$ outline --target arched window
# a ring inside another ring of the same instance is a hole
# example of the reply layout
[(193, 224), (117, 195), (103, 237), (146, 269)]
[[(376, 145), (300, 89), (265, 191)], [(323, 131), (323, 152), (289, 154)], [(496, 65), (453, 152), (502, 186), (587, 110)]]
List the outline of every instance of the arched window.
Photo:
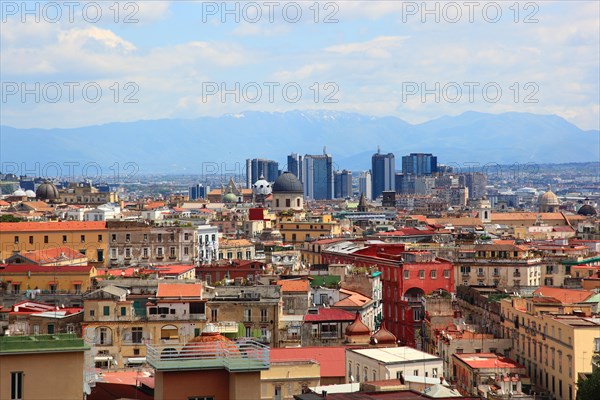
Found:
[(176, 326), (170, 325), (166, 325), (161, 328), (161, 339), (166, 339), (177, 340), (178, 338), (178, 330)]

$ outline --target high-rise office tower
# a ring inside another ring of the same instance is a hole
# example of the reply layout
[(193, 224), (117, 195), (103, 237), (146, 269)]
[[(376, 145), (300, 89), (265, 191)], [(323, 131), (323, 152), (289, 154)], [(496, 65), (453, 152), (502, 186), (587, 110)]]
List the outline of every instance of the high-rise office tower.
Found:
[(367, 200), (371, 200), (372, 192), (372, 183), (371, 172), (369, 171), (363, 171), (359, 176), (359, 194), (364, 194), (364, 195)]
[(352, 197), (352, 172), (347, 170), (340, 171), (335, 171), (334, 176), (334, 198), (347, 198)]
[(296, 153), (293, 153), (287, 156), (287, 170), (295, 175), (301, 183), (303, 181), (302, 176), (303, 169), (302, 164), (303, 166), (303, 160), (302, 156)]
[(411, 174), (419, 176), (424, 175), (430, 175), (435, 173), (438, 171), (437, 164), (437, 157), (431, 154), (427, 153), (412, 153), (409, 155), (402, 157), (402, 174)]
[(206, 198), (207, 195), (210, 190), (210, 186), (206, 186), (206, 187), (201, 184), (197, 184), (188, 188), (188, 194), (189, 200), (207, 199)]
[(384, 191), (393, 191), (395, 187), (395, 157), (393, 153), (381, 154), (379, 149), (372, 157), (372, 199), (376, 199)]
[(332, 199), (334, 194), (333, 164), (331, 155), (325, 153), (322, 155), (305, 155), (303, 162), (303, 173), (302, 171), (303, 181), (304, 195), (309, 198), (316, 200), (328, 199)]
[(270, 160), (262, 159), (246, 159), (246, 184), (248, 188), (251, 188), (253, 183), (259, 180), (262, 175), (267, 182), (274, 182), (279, 175), (278, 162)]

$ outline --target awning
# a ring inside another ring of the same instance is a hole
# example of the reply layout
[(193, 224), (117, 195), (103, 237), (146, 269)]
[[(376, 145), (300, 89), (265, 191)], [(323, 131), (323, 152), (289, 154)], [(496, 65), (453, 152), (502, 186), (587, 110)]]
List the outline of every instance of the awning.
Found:
[(14, 285), (20, 285), (21, 283), (21, 281), (12, 281), (11, 284)]
[(57, 285), (58, 283), (58, 281), (49, 281), (48, 284), (51, 285)]
[(113, 360), (113, 357), (111, 356), (96, 356), (95, 358), (94, 356), (94, 361), (109, 361)]
[(127, 359), (127, 363), (130, 364), (142, 364), (146, 362), (146, 357), (131, 357)]

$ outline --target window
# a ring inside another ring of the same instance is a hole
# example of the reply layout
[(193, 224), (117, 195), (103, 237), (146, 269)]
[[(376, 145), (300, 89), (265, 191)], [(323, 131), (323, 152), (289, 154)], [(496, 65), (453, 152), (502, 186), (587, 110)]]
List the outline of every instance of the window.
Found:
[(143, 234), (143, 239), (144, 241), (148, 241), (148, 234)]
[(231, 259), (233, 258), (233, 254), (230, 250), (228, 253), (227, 251), (227, 259)]
[(112, 234), (111, 236), (111, 240), (112, 242), (116, 242), (117, 240), (117, 236), (116, 234)]
[(432, 371), (432, 377), (435, 378), (438, 376), (438, 370), (437, 368), (433, 368)]
[(105, 316), (109, 316), (110, 314), (110, 306), (104, 306), (103, 309), (103, 315)]
[(457, 348), (456, 351), (457, 354), (461, 354), (463, 353), (463, 349), (461, 348)]
[(143, 248), (142, 250), (143, 258), (148, 258), (149, 255), (148, 248)]
[(245, 309), (244, 312), (244, 321), (247, 322), (251, 322), (251, 318), (252, 310), (250, 309)]
[(430, 273), (431, 279), (436, 279), (437, 277), (437, 271), (435, 270), (431, 270)]
[(175, 241), (175, 237), (174, 233), (171, 233), (169, 237), (170, 242), (171, 241)]
[(131, 258), (131, 248), (125, 248), (125, 258)]
[(132, 241), (131, 240), (131, 235), (130, 233), (126, 233), (125, 237), (125, 241), (128, 242)]
[(246, 259), (249, 259), (247, 260), (251, 259), (251, 251), (246, 251)]
[(157, 240), (158, 242), (162, 242), (162, 234), (157, 234)]
[(211, 309), (211, 321), (213, 322), (217, 322), (218, 320), (218, 309)]
[(413, 309), (413, 320), (416, 321), (420, 321), (421, 319), (421, 309), (417, 308)]
[(416, 369), (413, 371), (413, 375), (415, 376), (419, 376), (419, 371), (420, 370)]
[(77, 294), (81, 294), (81, 284), (74, 284), (75, 292)]
[(98, 234), (97, 239), (97, 241), (101, 243), (103, 240), (103, 236), (102, 234)]
[(132, 342), (135, 343), (142, 343), (143, 335), (143, 328), (141, 327), (132, 327)]
[(55, 332), (55, 328), (54, 324), (48, 324), (47, 327), (47, 333), (50, 334), (54, 334)]
[(425, 277), (425, 270), (419, 270), (419, 279), (424, 279)]
[(120, 315), (122, 316), (126, 316), (127, 312), (125, 311), (127, 311), (126, 307), (121, 307), (120, 310)]
[(189, 246), (188, 248), (187, 246), (183, 248), (184, 251), (184, 255), (187, 255), (185, 256), (189, 255)]
[(20, 284), (17, 284), (13, 283), (12, 286), (12, 292), (16, 294), (19, 294), (20, 292)]
[(600, 338), (595, 338), (594, 341), (594, 348), (596, 353), (600, 352)]
[(19, 236), (14, 236), (14, 243), (17, 244), (19, 243)]
[(54, 294), (57, 293), (57, 284), (50, 284), (50, 293)]
[(34, 242), (34, 238), (33, 236), (29, 236), (29, 244), (33, 244)]
[(268, 310), (266, 309), (262, 309), (260, 310), (261, 314), (260, 316), (261, 318), (261, 322), (267, 322), (268, 320)]
[(352, 363), (350, 360), (348, 363), (348, 377), (349, 379), (352, 375)]
[(410, 277), (410, 271), (408, 270), (404, 270), (404, 279), (409, 279)]
[(170, 247), (170, 257), (174, 258), (175, 256), (176, 258), (176, 254), (175, 247)]
[(89, 313), (90, 317), (94, 317), (95, 315), (95, 310), (91, 309)]
[(23, 400), (22, 392), (23, 394), (23, 372), (11, 372), (11, 395), (10, 400)]
[(184, 233), (184, 240), (187, 241), (189, 240), (189, 235), (190, 237), (189, 233)]
[(80, 239), (81, 243), (84, 243), (85, 241), (85, 235), (81, 235)]
[(163, 249), (162, 247), (158, 247), (157, 250), (157, 257), (162, 257), (163, 255)]

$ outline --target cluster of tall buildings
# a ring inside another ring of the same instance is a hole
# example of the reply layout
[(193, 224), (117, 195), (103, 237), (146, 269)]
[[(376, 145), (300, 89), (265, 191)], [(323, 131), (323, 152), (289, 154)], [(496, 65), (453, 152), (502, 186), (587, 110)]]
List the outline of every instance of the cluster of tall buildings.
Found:
[[(401, 158), (401, 171), (396, 170), (396, 156), (392, 153), (382, 153), (378, 147), (376, 153), (371, 156), (371, 169), (354, 174), (351, 170), (336, 168), (332, 156), (324, 149), (322, 154), (304, 154), (292, 153), (288, 155), (286, 164), (282, 169), (277, 161), (259, 158), (247, 159), (245, 181), (247, 188), (251, 188), (260, 179), (273, 183), (283, 172), (290, 172), (296, 176), (302, 185), (305, 198), (316, 200), (341, 199), (364, 196), (369, 200), (376, 199), (382, 196), (383, 192), (394, 192), (401, 195), (433, 195), (439, 192), (438, 188), (463, 188), (465, 197), (478, 199), (485, 196), (487, 181), (485, 174), (476, 172), (452, 175), (452, 169), (438, 164), (437, 157), (429, 153), (411, 153)], [(189, 198), (194, 200), (207, 198), (211, 187), (198, 184), (189, 188)]]

